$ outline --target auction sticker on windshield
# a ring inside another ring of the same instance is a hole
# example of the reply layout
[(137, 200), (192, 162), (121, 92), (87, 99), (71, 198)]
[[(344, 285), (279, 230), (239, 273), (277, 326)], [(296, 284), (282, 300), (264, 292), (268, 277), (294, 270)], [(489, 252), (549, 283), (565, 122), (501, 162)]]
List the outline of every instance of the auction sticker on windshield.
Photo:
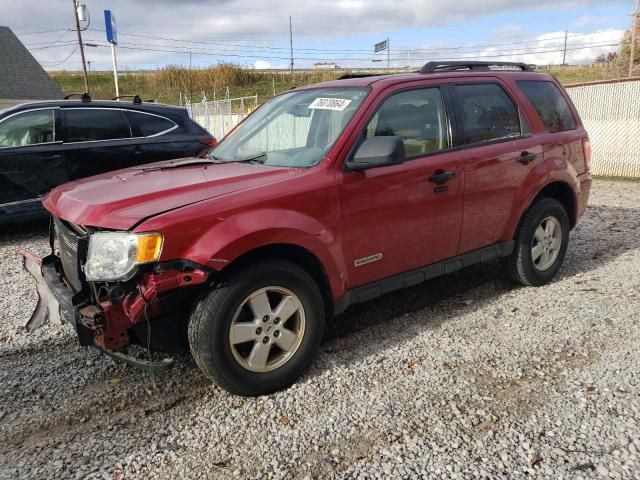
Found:
[(328, 110), (343, 111), (351, 102), (351, 100), (338, 98), (317, 98), (307, 107), (310, 109), (319, 109)]

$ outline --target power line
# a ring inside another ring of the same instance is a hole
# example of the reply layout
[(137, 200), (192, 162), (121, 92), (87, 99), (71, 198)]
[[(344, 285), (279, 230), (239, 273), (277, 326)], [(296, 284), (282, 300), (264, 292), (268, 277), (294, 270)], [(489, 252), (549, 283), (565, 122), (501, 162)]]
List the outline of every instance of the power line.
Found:
[[(168, 53), (191, 54), (206, 56), (255, 59), (255, 55), (250, 55), (239, 53), (224, 53), (217, 50), (204, 48), (196, 49), (166, 45), (145, 44), (129, 45), (121, 42), (120, 47), (128, 50), (151, 51)], [(454, 53), (447, 56), (448, 59), (480, 57), (497, 58), (508, 56), (529, 55), (562, 51), (564, 48), (549, 46), (541, 46), (532, 48), (521, 47), (509, 50), (499, 50), (499, 54), (491, 55), (485, 50), (480, 50)], [(315, 61), (329, 60), (340, 61), (366, 61), (368, 58), (348, 57), (320, 57), (298, 56), (298, 60)], [(579, 50), (587, 48), (596, 48), (620, 45), (616, 43), (609, 43), (598, 42), (594, 43), (586, 43), (566, 50)], [(290, 57), (282, 55), (262, 55), (261, 58), (271, 60), (290, 60)], [(422, 56), (413, 57), (418, 60), (422, 59), (426, 60), (430, 59), (445, 58), (440, 55), (430, 55), (426, 58), (424, 52)], [(45, 48), (54, 48), (60, 46), (70, 46), (75, 42), (67, 42), (56, 46), (35, 48), (31, 50), (41, 50)], [(393, 57), (393, 61), (404, 61), (404, 57)], [(107, 45), (96, 42), (95, 46), (106, 47)], [(94, 39), (87, 42), (95, 42)]]
[(63, 60), (55, 62), (52, 62), (40, 63), (44, 66), (57, 66), (62, 64), (69, 60), (74, 54), (76, 51), (79, 45), (75, 45), (73, 49), (71, 51)]
[[(252, 50), (231, 53), (227, 50), (221, 52), (219, 49), (202, 47), (196, 48), (159, 44), (128, 44), (121, 42), (120, 45), (127, 49), (133, 50), (162, 51), (162, 52), (187, 54), (189, 52), (200, 55), (242, 58), (256, 58), (254, 54), (246, 54)], [(344, 52), (337, 51), (331, 54), (325, 54), (322, 58), (310, 56), (314, 53), (304, 53), (295, 57), (301, 60), (340, 60), (344, 61), (365, 60), (367, 58), (357, 58), (364, 54), (353, 53), (343, 57), (334, 57)], [(523, 55), (540, 53), (548, 51), (555, 45), (540, 45), (529, 47), (523, 46), (510, 49), (501, 49), (497, 51), (506, 56), (519, 54)], [(465, 51), (451, 52), (447, 55), (484, 55), (492, 53), (478, 47), (464, 47)], [(583, 43), (567, 50), (589, 48), (595, 48), (605, 46), (612, 46), (618, 44), (602, 44), (606, 41)], [(73, 45), (74, 41), (66, 41), (58, 44), (32, 48), (31, 51), (36, 51)], [(290, 60), (290, 57), (285, 57), (283, 52), (277, 52), (273, 55), (265, 55), (261, 53), (260, 57), (265, 59)], [(439, 57), (441, 52), (438, 48), (432, 51), (412, 49), (412, 54), (428, 55), (432, 53)], [(88, 39), (87, 41), (102, 47), (107, 45), (103, 44), (96, 40)], [(366, 53), (365, 57), (371, 57), (372, 53)], [(564, 50), (558, 46), (559, 50)]]
[(63, 47), (72, 45), (77, 44), (77, 40), (73, 40), (73, 41), (70, 40), (53, 45), (50, 45), (39, 47), (32, 48), (30, 47), (27, 48), (31, 51), (38, 51), (47, 49)]
[(37, 42), (28, 45), (29, 47), (32, 45), (40, 45), (45, 44), (46, 46), (41, 48), (47, 48), (61, 41), (62, 38), (68, 34), (71, 30), (72, 29), (68, 29), (64, 31), (62, 35), (57, 38), (56, 40), (49, 42)]
[[(181, 39), (152, 35), (119, 32), (119, 35), (181, 43), (185, 43), (197, 45), (216, 45), (225, 47), (234, 46), (232, 47), (256, 49), (251, 51), (269, 50), (284, 51), (289, 50), (289, 47), (278, 47), (248, 44), (225, 43), (218, 41), (200, 41)], [(527, 40), (512, 42), (484, 44), (473, 44), (464, 46), (423, 48), (399, 47), (395, 50), (410, 50), (413, 52), (435, 52), (455, 50), (476, 50), (480, 48), (491, 47), (515, 45), (565, 39), (564, 33), (562, 36), (543, 38), (534, 38)], [(304, 52), (331, 53), (335, 52), (342, 53), (350, 52), (357, 53), (362, 53), (368, 55), (372, 54), (371, 49), (329, 49), (307, 48), (297, 48), (295, 52)], [(566, 35), (570, 38), (589, 36), (612, 31), (616, 31), (618, 29), (607, 29), (586, 33)], [(92, 31), (101, 32), (101, 30), (91, 29)]]
[(21, 35), (25, 36), (28, 35), (41, 34), (48, 33), (57, 32), (65, 30), (68, 30), (68, 28), (63, 28), (65, 29), (57, 29), (40, 31), (24, 32), (16, 32), (17, 35)]
[[(171, 48), (171, 46), (150, 46), (146, 47), (140, 46), (128, 46), (120, 44), (121, 48), (137, 51), (149, 51), (186, 54), (190, 52), (195, 55), (219, 57), (256, 58), (252, 55), (230, 54), (216, 53), (208, 51), (197, 50), (176, 50)], [(451, 60), (455, 59), (476, 58), (498, 58), (522, 55), (535, 55), (545, 53), (563, 52), (564, 48), (542, 50), (538, 49), (532, 50), (516, 50), (494, 55), (474, 55), (466, 53), (460, 56), (450, 57), (445, 57)], [(594, 48), (614, 46), (618, 46), (620, 43), (610, 43), (606, 44), (600, 43), (595, 44), (587, 44), (579, 47), (567, 48), (567, 51), (578, 50), (582, 50), (588, 48)], [(289, 60), (289, 57), (283, 56), (265, 56), (264, 59), (277, 60)], [(351, 58), (332, 58), (332, 60), (339, 61), (363, 61), (366, 59)], [(325, 58), (303, 57), (296, 57), (300, 60), (315, 61), (327, 60)], [(436, 60), (446, 58), (444, 57), (436, 58), (430, 57), (417, 57), (418, 60)], [(402, 56), (391, 59), (395, 62), (405, 60)]]

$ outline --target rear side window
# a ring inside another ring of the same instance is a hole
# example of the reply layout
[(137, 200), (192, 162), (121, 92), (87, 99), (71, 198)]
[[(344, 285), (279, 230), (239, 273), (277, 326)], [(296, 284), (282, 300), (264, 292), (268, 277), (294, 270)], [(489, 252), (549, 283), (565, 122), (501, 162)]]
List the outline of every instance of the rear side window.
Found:
[(365, 138), (377, 136), (399, 136), (403, 141), (406, 157), (412, 157), (427, 154), (448, 148), (448, 134), (444, 103), (438, 87), (410, 90), (394, 94), (387, 98), (370, 121), (365, 129)]
[(64, 127), (66, 130), (68, 142), (77, 142), (103, 140), (110, 140), (131, 138), (131, 130), (127, 121), (122, 111), (113, 109), (69, 109), (65, 111), (64, 119)]
[(540, 117), (545, 128), (552, 133), (561, 131), (572, 130), (576, 128), (575, 121), (568, 104), (564, 97), (554, 83), (546, 81), (517, 81), (518, 85), (528, 98), (533, 105)]
[(165, 132), (174, 128), (177, 125), (172, 121), (166, 118), (139, 112), (127, 111), (125, 115), (131, 126), (133, 137), (143, 137), (155, 135)]
[(518, 136), (522, 134), (518, 109), (512, 100), (499, 85), (490, 83), (484, 84), (468, 84), (455, 86), (455, 99), (459, 122), (461, 120), (465, 144), (471, 144)]

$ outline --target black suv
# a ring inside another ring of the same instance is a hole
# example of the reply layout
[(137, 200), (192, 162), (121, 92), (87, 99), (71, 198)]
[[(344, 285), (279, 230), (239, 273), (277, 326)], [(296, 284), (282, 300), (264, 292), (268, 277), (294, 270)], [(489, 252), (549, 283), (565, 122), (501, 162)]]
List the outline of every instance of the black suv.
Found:
[(208, 132), (190, 119), (185, 108), (140, 101), (138, 96), (132, 101), (92, 101), (86, 96), (81, 100), (60, 100), (24, 104), (0, 111), (0, 222), (12, 219), (24, 219), (43, 213), (40, 198), (54, 187), (69, 181), (135, 165), (175, 158), (200, 156), (215, 146), (216, 141)]

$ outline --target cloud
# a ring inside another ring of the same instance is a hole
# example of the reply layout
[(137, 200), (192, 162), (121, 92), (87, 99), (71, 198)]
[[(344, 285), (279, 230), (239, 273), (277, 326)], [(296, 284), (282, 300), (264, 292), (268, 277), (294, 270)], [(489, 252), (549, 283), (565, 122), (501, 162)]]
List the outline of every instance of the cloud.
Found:
[(272, 68), (272, 64), (270, 62), (262, 60), (256, 60), (254, 63), (254, 68), (257, 69), (270, 69)]
[[(193, 64), (201, 66), (224, 60), (252, 66), (256, 60), (267, 61), (273, 65), (286, 65), (288, 61), (289, 14), (293, 19), (294, 46), (297, 66), (309, 66), (318, 61), (334, 61), (342, 65), (371, 65), (370, 45), (364, 46), (353, 39), (373, 34), (382, 38), (389, 34), (413, 28), (426, 28), (479, 19), (489, 15), (521, 11), (531, 8), (512, 0), (458, 0), (451, 2), (431, 0), (339, 0), (335, 2), (283, 0), (256, 1), (252, 0), (139, 0), (93, 0), (86, 2), (92, 15), (91, 27), (84, 34), (85, 41), (105, 44), (102, 9), (111, 9), (118, 20), (119, 41), (118, 58), (123, 68), (149, 68), (168, 63), (188, 65), (190, 50)], [(19, 32), (72, 28), (72, 6), (55, 5), (49, 0), (2, 0), (2, 23)], [(18, 35), (30, 47), (39, 61), (51, 68), (62, 68), (54, 62), (66, 58), (73, 50), (74, 33), (70, 31), (56, 48), (34, 49), (55, 39), (58, 33), (24, 36)], [(586, 7), (599, 4), (599, 0), (536, 0), (535, 7), (542, 8)], [(508, 25), (495, 32), (495, 43), (503, 43), (531, 37), (522, 27)], [(105, 47), (86, 49), (94, 68), (110, 69), (110, 49)], [(79, 69), (79, 53), (75, 52), (62, 67)], [(406, 64), (407, 51), (396, 50), (397, 58), (392, 64)], [(360, 54), (334, 53), (340, 47), (360, 49)], [(319, 45), (315, 50), (304, 51), (300, 48), (303, 43)], [(38, 11), (39, 15), (24, 15), (25, 11)], [(333, 55), (322, 51), (333, 48)], [(359, 59), (347, 61), (340, 57)]]
[[(564, 49), (565, 31), (557, 31), (543, 34), (536, 37), (533, 41), (517, 45), (505, 46), (495, 46), (484, 49), (478, 56), (483, 58), (508, 61), (519, 61), (541, 65), (554, 64), (562, 64)], [(591, 64), (598, 55), (616, 50), (623, 34), (623, 30), (612, 29), (588, 34), (583, 34), (575, 32), (567, 32), (567, 39), (566, 64)]]

